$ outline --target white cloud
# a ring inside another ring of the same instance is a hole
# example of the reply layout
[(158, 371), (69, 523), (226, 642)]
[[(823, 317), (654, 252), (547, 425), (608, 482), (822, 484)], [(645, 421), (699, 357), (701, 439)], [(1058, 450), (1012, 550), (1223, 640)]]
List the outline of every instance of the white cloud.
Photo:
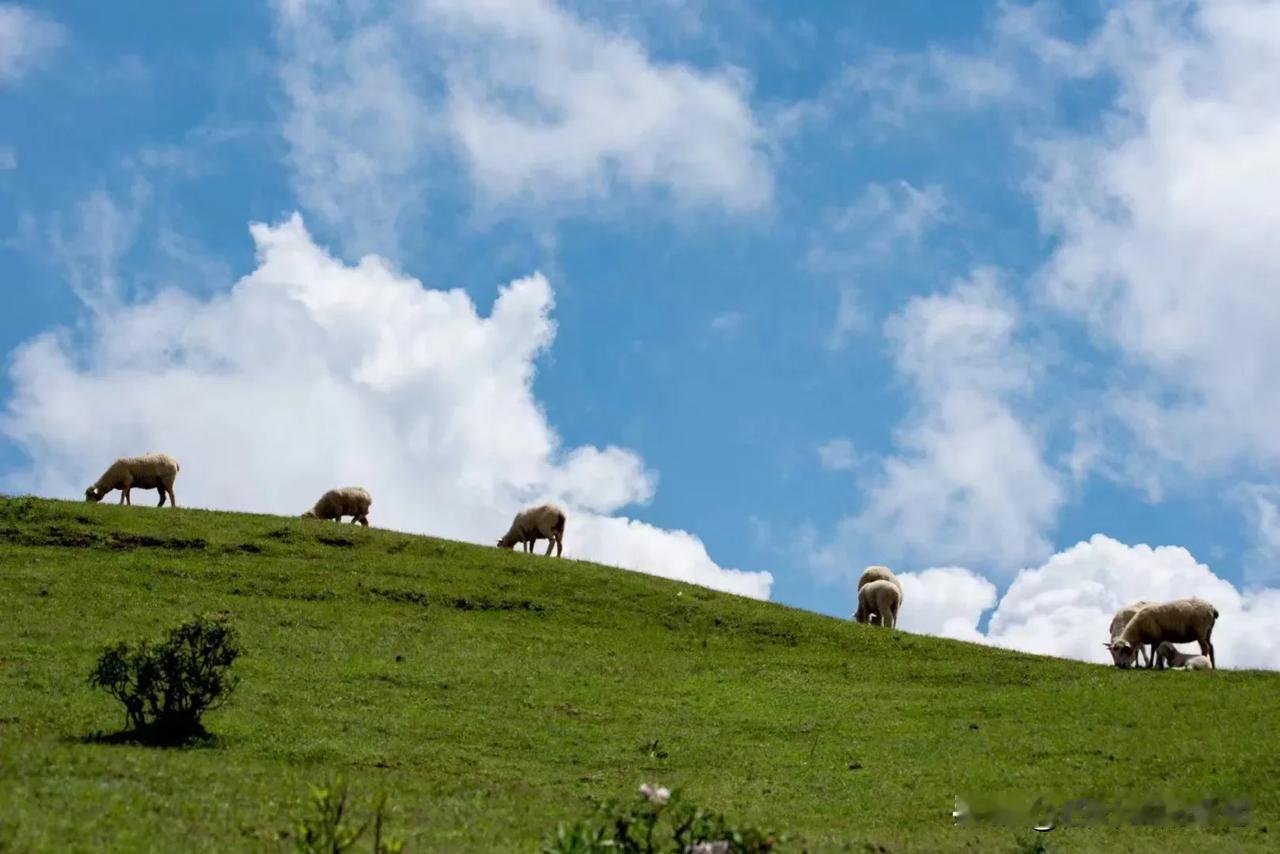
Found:
[(693, 535), (600, 516), (651, 498), (657, 481), (633, 452), (614, 447), (563, 448), (531, 392), (535, 361), (554, 341), (551, 285), (539, 274), (517, 280), (502, 289), (488, 317), (482, 317), (463, 290), (430, 290), (373, 255), (350, 267), (316, 246), (297, 215), (277, 225), (253, 225), (258, 267), (229, 290), (205, 299), (166, 289), (147, 299), (104, 302), (90, 321), (84, 346), (74, 346), (67, 333), (43, 333), (14, 352), (11, 367), (13, 395), (0, 427), (31, 459), (31, 467), (8, 478), (7, 489), (74, 498), (117, 456), (149, 450), (172, 452), (184, 465), (176, 490), (182, 504), (296, 515), (330, 486), (359, 482), (373, 491), (375, 525), (487, 543), (496, 541), (521, 503), (544, 498), (563, 500), (571, 507), (565, 553), (765, 598), (773, 581), (769, 574), (720, 569)]
[(845, 207), (826, 213), (824, 226), (818, 231), (805, 257), (805, 264), (810, 270), (837, 280), (838, 300), (832, 327), (826, 342), (829, 350), (840, 351), (850, 336), (865, 329), (867, 318), (860, 304), (858, 287), (853, 283), (881, 276), (886, 266), (901, 267), (907, 253), (915, 254), (925, 234), (946, 218), (950, 204), (941, 188), (933, 185), (918, 188), (905, 180), (889, 183), (869, 183), (856, 200)]
[[(1280, 621), (1280, 590), (1269, 588), (1242, 593), (1181, 547), (1130, 546), (1100, 534), (1054, 555), (1040, 567), (1021, 571), (999, 602), (984, 636), (977, 631), (979, 616), (994, 600), (994, 588), (980, 576), (963, 569), (929, 570), (919, 574), (903, 573), (905, 597), (899, 623), (910, 630), (989, 643), (1030, 652), (1110, 665), (1110, 654), (1103, 648), (1115, 610), (1135, 600), (1160, 601), (1197, 595), (1211, 602), (1220, 613), (1212, 638), (1219, 667), (1280, 669), (1280, 637), (1274, 629)], [(986, 607), (980, 607), (985, 592), (992, 594)], [(913, 615), (911, 603), (923, 600)]]
[(714, 204), (732, 211), (751, 211), (767, 205), (772, 195), (772, 174), (763, 150), (765, 139), (748, 103), (746, 82), (737, 70), (706, 72), (687, 64), (654, 61), (640, 42), (570, 15), (549, 0), (421, 0), (419, 14), (423, 30), (444, 43), (450, 124), (475, 183), (494, 202), (594, 199), (617, 188), (662, 190), (677, 202), (696, 205)]
[(952, 110), (968, 110), (1005, 103), (1022, 95), (1025, 91), (1013, 69), (1000, 59), (965, 53), (937, 47), (919, 53), (875, 52), (862, 61), (846, 68), (839, 82), (837, 97), (861, 101), (875, 123), (904, 127), (921, 116)]
[(29, 73), (44, 63), (65, 37), (61, 26), (45, 17), (16, 4), (0, 4), (0, 88), (18, 83)]
[(843, 208), (827, 213), (825, 226), (809, 251), (806, 260), (808, 266), (819, 271), (841, 271), (872, 268), (887, 261), (897, 260), (894, 256), (918, 247), (926, 232), (944, 220), (950, 204), (943, 190), (934, 184), (919, 188), (905, 180), (887, 184), (874, 182), (867, 185), (856, 200)]
[(976, 628), (983, 613), (997, 603), (996, 585), (964, 568), (945, 567), (897, 574), (903, 590), (903, 596), (898, 625), (903, 630), (980, 643), (983, 638)]
[(54, 262), (75, 294), (94, 312), (102, 312), (117, 305), (126, 296), (119, 269), (124, 255), (132, 243), (141, 221), (142, 207), (150, 191), (144, 182), (136, 181), (128, 203), (121, 203), (104, 190), (93, 191), (77, 202), (71, 223), (57, 217), (51, 225), (48, 240), (49, 260)]
[(836, 565), (851, 551), (870, 553), (867, 563), (940, 561), (1009, 570), (1046, 556), (1052, 551), (1046, 536), (1065, 497), (1058, 476), (1044, 461), (1040, 439), (1015, 411), (1015, 402), (1033, 388), (1034, 363), (1015, 341), (1017, 307), (1001, 293), (991, 270), (980, 270), (947, 293), (914, 298), (885, 327), (896, 348), (897, 371), (912, 384), (916, 401), (895, 438), (901, 452), (884, 460), (869, 483), (864, 509), (839, 525), (835, 541), (820, 551), (817, 562)]
[(393, 253), (406, 221), (420, 214), (427, 183), (425, 166), (442, 131), (428, 100), (415, 87), (404, 41), (404, 28), (389, 20), (367, 20), (352, 9), (345, 16), (329, 3), (277, 3), (277, 39), (281, 49), (280, 77), (288, 105), (283, 118), (294, 192), (311, 216), (335, 232), (352, 251)]
[(18, 161), (15, 151), (10, 147), (0, 145), (0, 171), (8, 171), (16, 169), (18, 165)]
[(729, 310), (715, 314), (708, 323), (708, 327), (711, 332), (729, 338), (736, 337), (746, 320), (745, 314), (737, 310)]
[(839, 352), (844, 348), (850, 337), (866, 329), (868, 322), (867, 314), (861, 303), (858, 289), (847, 281), (838, 285), (836, 306), (830, 329), (825, 339), (825, 347), (832, 352)]
[(1093, 71), (1108, 74), (1118, 87), (1114, 102), (1096, 132), (1079, 135), (1064, 130), (1045, 139), (1037, 150), (1042, 170), (1034, 189), (1039, 215), (1059, 246), (1040, 277), (1044, 293), (1056, 307), (1087, 324), (1091, 335), (1127, 367), (1107, 391), (1106, 407), (1153, 459), (1197, 474), (1222, 473), (1239, 464), (1273, 470), (1280, 462), (1280, 387), (1275, 382), (1280, 360), (1275, 331), (1280, 325), (1280, 210), (1275, 203), (1280, 158), (1280, 8), (1275, 3), (1225, 0), (1211, 3), (1135, 3), (1113, 11), (1099, 33), (1078, 51), (1091, 57)]
[(1245, 580), (1257, 584), (1280, 584), (1280, 487), (1256, 484), (1247, 484), (1240, 489), (1240, 497), (1243, 502), (1246, 519), (1251, 529), (1251, 541), (1250, 551), (1246, 558)]
[(859, 457), (852, 441), (846, 438), (834, 438), (819, 445), (817, 449), (820, 465), (828, 471), (846, 471), (853, 470), (857, 465)]
[(736, 213), (767, 207), (773, 182), (764, 136), (749, 105), (747, 83), (735, 69), (704, 71), (688, 64), (655, 61), (637, 39), (579, 18), (548, 0), (427, 0), (390, 10), (376, 6), (278, 0), (275, 5), (280, 78), (286, 101), (282, 127), (294, 191), (311, 219), (332, 231), (352, 253), (376, 252), (394, 257), (400, 240), (429, 214), (427, 194), (456, 192), (454, 173), (468, 176), (488, 205), (529, 204), (542, 208), (598, 201), (622, 191), (657, 191), (684, 206), (715, 205)]

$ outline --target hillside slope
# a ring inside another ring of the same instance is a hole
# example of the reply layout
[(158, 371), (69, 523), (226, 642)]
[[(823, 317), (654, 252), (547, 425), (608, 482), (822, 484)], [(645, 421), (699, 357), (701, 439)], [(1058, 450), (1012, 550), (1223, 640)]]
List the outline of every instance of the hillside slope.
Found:
[[(0, 850), (273, 850), (311, 784), (343, 772), (361, 797), (386, 789), (398, 806), (392, 823), (416, 851), (532, 850), (557, 821), (582, 816), (591, 797), (627, 795), (643, 780), (684, 787), (697, 801), (738, 819), (783, 830), (811, 850), (1018, 850), (1012, 830), (954, 828), (950, 815), (957, 792), (1002, 790), (1116, 799), (1168, 789), (1188, 798), (1212, 794), (1252, 798), (1251, 824), (1246, 828), (1061, 829), (1036, 837), (1056, 850), (1264, 850), (1280, 832), (1279, 674), (1126, 672), (867, 627), (630, 572), (384, 531), (277, 517), (0, 497)], [(99, 649), (110, 641), (153, 637), (196, 611), (227, 611), (242, 637), (241, 686), (228, 705), (206, 720), (219, 741), (212, 746), (168, 750), (85, 739), (120, 727), (119, 707), (85, 681)]]

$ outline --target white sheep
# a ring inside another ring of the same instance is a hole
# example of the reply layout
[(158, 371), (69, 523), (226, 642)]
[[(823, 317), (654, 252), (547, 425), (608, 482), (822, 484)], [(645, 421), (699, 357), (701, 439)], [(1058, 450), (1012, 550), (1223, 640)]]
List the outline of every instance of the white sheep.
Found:
[[(877, 580), (885, 580), (897, 587), (899, 592), (899, 608), (903, 597), (901, 584), (892, 570), (885, 566), (873, 565), (865, 568), (859, 579), (858, 586), (859, 591), (867, 584)], [(871, 622), (876, 624), (879, 615), (873, 615)]]
[(360, 487), (347, 487), (331, 489), (324, 493), (311, 509), (301, 514), (302, 517), (315, 518), (340, 522), (344, 516), (352, 516), (352, 522), (368, 527), (369, 523), (367, 518), (372, 502), (369, 492)]
[(896, 624), (896, 620), (902, 597), (900, 588), (892, 581), (878, 579), (869, 582), (858, 590), (858, 608), (853, 618), (859, 623), (876, 622), (877, 617), (880, 626), (892, 629)]
[(562, 546), (566, 520), (566, 513), (554, 504), (544, 504), (526, 509), (516, 514), (507, 533), (496, 542), (499, 548), (513, 548), (518, 543), (523, 543), (525, 552), (530, 552), (538, 539), (548, 539), (546, 555), (550, 556), (553, 546), (558, 557), (562, 556)]
[(1136, 647), (1141, 644), (1180, 643), (1197, 642), (1202, 655), (1208, 655), (1212, 667), (1216, 669), (1216, 660), (1210, 636), (1220, 612), (1209, 603), (1196, 597), (1192, 597), (1143, 606), (1131, 619), (1119, 637), (1106, 646), (1116, 654), (1116, 663), (1117, 667), (1130, 667), (1136, 655)]
[[(1109, 630), (1109, 638), (1112, 642), (1119, 638), (1125, 627), (1135, 614), (1143, 607), (1152, 603), (1146, 600), (1138, 600), (1118, 610), (1112, 619)], [(1146, 667), (1151, 667), (1153, 663), (1153, 648), (1149, 645), (1138, 646), (1138, 654), (1132, 664), (1137, 664), (1145, 651)], [(1112, 650), (1113, 662), (1119, 665), (1119, 651)]]
[(167, 496), (172, 506), (176, 507), (173, 485), (180, 468), (179, 463), (171, 456), (159, 452), (140, 456), (117, 459), (94, 484), (85, 490), (85, 500), (95, 503), (101, 501), (106, 494), (115, 489), (121, 490), (120, 504), (131, 505), (130, 491), (135, 488), (144, 489), (157, 489), (160, 495), (158, 506), (163, 506)]
[(1156, 648), (1155, 655), (1158, 669), (1163, 669), (1167, 667), (1171, 669), (1194, 670), (1211, 669), (1211, 660), (1201, 654), (1182, 653), (1173, 643), (1166, 641), (1159, 644)]

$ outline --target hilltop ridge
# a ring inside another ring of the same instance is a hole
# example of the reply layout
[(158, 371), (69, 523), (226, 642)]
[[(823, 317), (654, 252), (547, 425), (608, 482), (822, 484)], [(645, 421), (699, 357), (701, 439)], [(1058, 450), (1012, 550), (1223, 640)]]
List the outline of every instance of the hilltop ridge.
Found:
[[(416, 851), (532, 850), (557, 822), (584, 816), (589, 799), (629, 795), (641, 781), (676, 786), (731, 817), (787, 832), (795, 850), (1019, 850), (1014, 830), (953, 827), (951, 813), (957, 793), (1009, 791), (1119, 799), (1151, 784), (1193, 797), (1208, 794), (1251, 798), (1250, 826), (1229, 831), (1185, 828), (1058, 830), (1036, 839), (1069, 850), (1265, 849), (1269, 835), (1280, 832), (1280, 750), (1273, 739), (1280, 674), (1224, 671), (1205, 675), (1132, 672), (870, 627), (630, 571), (352, 525), (213, 511), (86, 504), (25, 498), (0, 500), (0, 722), (0, 850), (76, 849), (272, 850), (310, 784), (341, 771), (358, 795), (387, 790), (396, 806), (392, 825)], [(152, 637), (196, 611), (226, 613), (242, 636), (241, 685), (227, 706), (207, 717), (216, 744), (177, 750), (88, 742), (86, 736), (120, 727), (118, 707), (85, 681), (97, 652), (108, 642)]]

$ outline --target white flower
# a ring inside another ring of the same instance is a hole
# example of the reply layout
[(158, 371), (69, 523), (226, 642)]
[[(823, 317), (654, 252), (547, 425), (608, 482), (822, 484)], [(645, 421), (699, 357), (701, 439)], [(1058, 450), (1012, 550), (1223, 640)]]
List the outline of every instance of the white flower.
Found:
[(639, 789), (640, 793), (652, 803), (656, 805), (662, 805), (666, 804), (670, 796), (670, 792), (668, 788), (664, 787), (656, 787), (646, 783), (640, 785)]
[(730, 850), (730, 843), (726, 840), (718, 841), (705, 841), (694, 844), (688, 850), (690, 854), (729, 854)]

